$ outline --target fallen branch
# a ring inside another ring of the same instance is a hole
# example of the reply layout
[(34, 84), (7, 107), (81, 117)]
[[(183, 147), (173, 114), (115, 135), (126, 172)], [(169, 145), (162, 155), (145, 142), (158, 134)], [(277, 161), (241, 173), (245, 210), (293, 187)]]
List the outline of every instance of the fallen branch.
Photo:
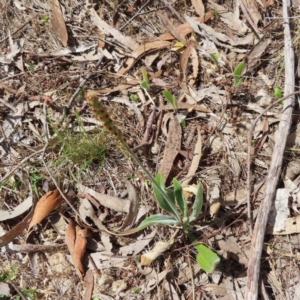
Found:
[[(294, 97), (290, 96), (284, 103), (283, 111), (278, 131), (280, 138), (276, 140), (268, 175), (266, 181), (266, 185), (265, 196), (260, 206), (256, 221), (252, 238), (252, 242), (248, 267), (247, 276), (247, 287), (245, 297), (244, 299), (251, 300), (256, 300), (258, 296), (261, 258), (264, 240), (266, 226), (272, 202), (274, 198), (278, 181), (282, 166), (283, 156), (290, 127), (294, 101)], [(287, 0), (283, 0), (284, 33), (285, 39), (285, 47), (284, 51), (285, 55), (285, 86), (284, 91), (285, 95), (293, 93), (295, 84), (294, 65), (295, 67), (294, 56), (294, 52), (291, 35), (289, 24), (289, 19), (288, 12), (290, 8), (290, 4)]]

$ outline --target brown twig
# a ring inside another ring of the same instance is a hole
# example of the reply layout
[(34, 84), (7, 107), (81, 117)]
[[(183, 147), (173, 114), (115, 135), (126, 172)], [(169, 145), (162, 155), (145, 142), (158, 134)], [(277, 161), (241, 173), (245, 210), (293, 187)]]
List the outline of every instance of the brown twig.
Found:
[(10, 109), (14, 112), (16, 113), (17, 111), (17, 109), (11, 105), (11, 104), (4, 100), (5, 99), (0, 98), (0, 103), (1, 103)]
[(85, 78), (81, 81), (78, 87), (71, 97), (67, 105), (66, 114), (67, 114), (75, 98), (78, 94), (82, 88), (90, 78), (93, 74), (93, 71), (95, 71), (100, 65), (104, 57), (104, 55), (101, 55), (100, 59), (98, 61), (93, 70), (88, 73)]
[[(12, 33), (11, 36), (12, 36), (24, 27), (29, 23), (30, 23), (33, 18), (28, 19), (24, 24), (23, 24)], [(9, 35), (7, 36), (1, 40), (0, 39), (0, 43), (2, 43), (8, 39), (9, 37)]]
[(135, 15), (131, 18), (120, 28), (119, 29), (120, 32), (134, 19), (138, 16), (140, 15), (141, 10), (145, 8), (145, 6), (147, 6), (150, 1), (151, 0), (149, 0), (145, 2)]
[[(294, 99), (295, 76), (294, 71), (295, 62), (294, 57), (294, 51), (289, 22), (289, 12), (290, 6), (289, 1), (283, 0), (283, 6), (282, 4), (284, 21), (285, 59), (285, 84), (284, 93), (289, 95), (284, 98), (289, 98), (284, 103), (283, 111), (278, 131), (280, 138), (276, 140), (268, 175), (266, 181), (265, 197), (261, 203), (257, 217), (253, 234), (247, 273), (247, 284), (245, 296), (245, 300), (257, 300), (259, 285), (261, 256), (263, 247), (266, 227), (267, 222), (272, 202), (276, 193), (276, 189), (282, 166), (283, 156), (290, 127), (293, 109)], [(248, 148), (248, 160), (250, 159)], [(248, 162), (248, 172), (249, 170), (249, 160)], [(249, 139), (251, 144), (251, 142), (249, 133)], [(253, 125), (252, 130), (251, 135), (253, 132)]]

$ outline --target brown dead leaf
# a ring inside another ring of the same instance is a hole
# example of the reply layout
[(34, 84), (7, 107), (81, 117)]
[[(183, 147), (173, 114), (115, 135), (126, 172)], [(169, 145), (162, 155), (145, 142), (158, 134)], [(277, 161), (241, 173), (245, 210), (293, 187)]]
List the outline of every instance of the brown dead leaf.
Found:
[(170, 121), (169, 124), (169, 129), (167, 141), (165, 147), (163, 160), (158, 172), (161, 172), (164, 179), (166, 182), (173, 165), (173, 163), (181, 147), (181, 145), (182, 131), (181, 126), (178, 120), (175, 116), (172, 116)]
[(240, 2), (240, 6), (246, 18), (247, 19), (251, 26), (255, 31), (258, 36), (259, 32), (257, 25), (260, 20), (262, 20), (261, 15), (258, 10), (257, 6), (253, 0), (241, 0)]
[(8, 244), (19, 235), (22, 233), (29, 223), (30, 222), (33, 215), (33, 211), (31, 211), (24, 219), (24, 220), (19, 223), (12, 229), (4, 235), (0, 237), (0, 247), (5, 246)]
[[(186, 109), (190, 112), (194, 110), (206, 113), (210, 113), (212, 112), (203, 105), (196, 105), (184, 102), (178, 102), (178, 109)], [(174, 107), (169, 103), (167, 104), (159, 107), (159, 110), (174, 110)]]
[(156, 40), (158, 41), (153, 41), (142, 45), (137, 48), (130, 54), (130, 58), (127, 59), (126, 63), (126, 67), (122, 67), (117, 74), (121, 75), (125, 74), (128, 70), (130, 70), (137, 61), (140, 58), (146, 54), (146, 53), (158, 50), (169, 47), (171, 43), (172, 42)]
[(58, 0), (51, 0), (51, 4), (52, 16), (51, 23), (53, 31), (55, 32), (57, 36), (60, 40), (64, 46), (67, 46), (68, 39), (68, 35), (67, 30), (62, 12), (60, 6), (60, 4)]
[(189, 171), (187, 175), (187, 179), (183, 181), (182, 186), (187, 186), (193, 178), (198, 167), (201, 159), (202, 153), (202, 144), (201, 129), (199, 125), (197, 125), (198, 138), (197, 141), (194, 151), (194, 153), (191, 165), (189, 169)]
[(94, 284), (94, 279), (92, 271), (89, 269), (86, 273), (85, 278), (84, 276), (84, 281), (86, 290), (85, 292), (84, 299), (82, 300), (88, 300), (92, 299), (92, 295)]
[(86, 237), (88, 236), (88, 229), (83, 229), (78, 226), (75, 227), (75, 223), (71, 219), (67, 228), (66, 233), (65, 240), (72, 258), (73, 263), (75, 267), (77, 273), (80, 279), (83, 280), (84, 268), (82, 261), (83, 258), (85, 253), (87, 241)]
[(196, 12), (199, 16), (199, 17), (203, 17), (205, 13), (205, 10), (202, 0), (191, 0), (193, 6)]
[(180, 61), (180, 67), (179, 65), (180, 72), (180, 76), (179, 78), (182, 85), (181, 85), (183, 89), (186, 93), (190, 93), (189, 92), (186, 81), (186, 77), (188, 62), (189, 58), (191, 57), (193, 69), (193, 78), (196, 79), (198, 72), (198, 66), (199, 64), (198, 57), (197, 53), (195, 49), (192, 45), (188, 45), (190, 46), (187, 46), (183, 53), (181, 54)]
[(47, 193), (38, 201), (36, 206), (34, 210), (34, 214), (32, 219), (29, 225), (28, 232), (35, 225), (39, 223), (45, 218), (56, 208), (62, 203), (63, 199), (58, 190), (54, 190)]
[(138, 43), (137, 43), (132, 39), (128, 36), (124, 36), (119, 30), (113, 28), (109, 25), (103, 20), (101, 18), (97, 13), (94, 8), (90, 8), (90, 14), (91, 20), (101, 31), (108, 35), (112, 35), (116, 41), (117, 40), (121, 45), (123, 45), (132, 50), (136, 49), (138, 47)]

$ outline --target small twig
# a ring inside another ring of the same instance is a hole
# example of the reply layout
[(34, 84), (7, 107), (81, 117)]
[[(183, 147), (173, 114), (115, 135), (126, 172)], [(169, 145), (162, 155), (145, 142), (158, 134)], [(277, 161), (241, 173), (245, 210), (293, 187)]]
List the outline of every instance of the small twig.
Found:
[(18, 91), (14, 89), (4, 83), (0, 82), (0, 87), (4, 88), (4, 89), (13, 94), (16, 94), (17, 92)]
[(8, 283), (12, 286), (22, 299), (22, 300), (26, 300), (27, 299), (15, 284), (11, 282)]
[(168, 0), (163, 0), (163, 1), (168, 8), (170, 9), (173, 14), (177, 16), (178, 19), (183, 23), (185, 23), (186, 22), (184, 18), (176, 11), (174, 7), (170, 4)]
[[(11, 35), (12, 36), (24, 27), (29, 23), (30, 23), (33, 18), (31, 18), (28, 20), (13, 32)], [(0, 43), (2, 43), (8, 39), (10, 37), (8, 36), (7, 36), (1, 40), (0, 39)]]
[(11, 104), (4, 100), (5, 99), (0, 98), (0, 103), (1, 103), (10, 109), (14, 112), (16, 113), (17, 111), (17, 109), (11, 105)]
[(43, 152), (45, 150), (40, 150), (36, 152), (35, 152), (22, 160), (19, 164), (8, 173), (1, 179), (0, 178), (0, 183), (4, 182), (7, 178), (8, 178), (23, 164), (28, 160), (34, 156)]
[(71, 97), (67, 105), (66, 111), (66, 115), (70, 109), (71, 105), (75, 98), (78, 94), (82, 88), (90, 78), (93, 74), (93, 72), (94, 71), (98, 68), (102, 61), (104, 57), (104, 55), (101, 55), (101, 56), (94, 68), (92, 69), (94, 70), (89, 72), (86, 76), (80, 83), (78, 87)]
[(151, 0), (149, 0), (145, 2), (135, 15), (131, 18), (120, 28), (119, 29), (120, 32), (134, 19), (139, 15), (142, 9), (144, 9), (145, 5), (146, 7), (150, 1)]

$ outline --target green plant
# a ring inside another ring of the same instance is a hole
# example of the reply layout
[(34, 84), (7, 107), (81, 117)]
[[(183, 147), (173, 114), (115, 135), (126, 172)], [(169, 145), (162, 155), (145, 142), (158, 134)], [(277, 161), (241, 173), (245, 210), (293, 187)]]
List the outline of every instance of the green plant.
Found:
[(35, 169), (33, 169), (29, 171), (29, 179), (31, 183), (33, 191), (39, 199), (39, 195), (37, 185), (39, 181), (44, 177), (40, 175), (39, 175), (37, 170)]
[(241, 76), (245, 66), (245, 63), (244, 62), (240, 62), (242, 63), (238, 64), (233, 73), (234, 85), (235, 88), (239, 88), (242, 83), (244, 79), (242, 76)]
[(220, 55), (218, 53), (214, 54), (215, 53), (209, 53), (210, 56), (218, 69), (219, 69), (219, 61), (218, 60)]
[(134, 287), (133, 289), (134, 293), (138, 294), (139, 292), (140, 294), (141, 288), (137, 287)]
[[(182, 187), (176, 179), (173, 178), (174, 190), (166, 189), (162, 174), (158, 173), (155, 179), (153, 177), (140, 161), (133, 151), (129, 147), (125, 141), (121, 132), (111, 121), (105, 109), (98, 100), (96, 94), (90, 91), (86, 96), (89, 105), (98, 119), (102, 121), (110, 133), (122, 144), (125, 149), (147, 175), (151, 182), (156, 199), (161, 208), (171, 214), (172, 216), (160, 214), (150, 216), (143, 221), (137, 229), (138, 231), (153, 225), (180, 225), (193, 243), (196, 239), (191, 232), (190, 223), (197, 219), (201, 212), (203, 200), (202, 186), (198, 184), (196, 198), (193, 206), (192, 213), (188, 216), (187, 202), (184, 196)], [(197, 260), (201, 267), (207, 272), (212, 272), (221, 259), (212, 251), (204, 245), (197, 243), (194, 248), (203, 253), (198, 253)], [(178, 206), (180, 210), (177, 209)]]
[[(174, 178), (173, 183), (174, 189), (166, 189), (164, 181), (161, 173), (158, 173), (155, 179), (156, 183), (161, 187), (160, 191), (154, 184), (153, 187), (155, 196), (158, 203), (162, 209), (170, 213), (172, 216), (161, 214), (152, 215), (147, 218), (138, 226), (137, 231), (141, 230), (149, 226), (158, 225), (166, 226), (169, 225), (180, 225), (193, 243), (197, 240), (191, 232), (190, 223), (196, 220), (201, 213), (203, 201), (202, 185), (198, 184), (196, 195), (191, 214), (188, 217), (188, 210), (186, 198), (185, 198), (181, 184)], [(197, 261), (200, 265), (202, 269), (209, 273), (213, 271), (221, 259), (211, 250), (202, 244), (197, 244), (193, 246), (199, 253), (197, 256)], [(163, 195), (161, 192), (163, 190)]]
[(282, 90), (279, 88), (274, 88), (274, 94), (277, 99), (279, 99), (283, 97), (282, 94)]
[(43, 16), (42, 18), (42, 22), (44, 25), (48, 25), (49, 23), (49, 17), (47, 16)]
[(35, 70), (35, 66), (31, 64), (28, 66), (29, 71), (34, 72)]
[(164, 90), (163, 93), (164, 97), (166, 98), (169, 103), (171, 103), (174, 108), (175, 111), (179, 110), (178, 109), (178, 105), (176, 97), (169, 92), (170, 91)]
[(59, 157), (51, 164), (57, 169), (64, 168), (66, 165), (70, 167), (76, 165), (77, 169), (78, 177), (86, 167), (91, 164), (103, 164), (106, 158), (106, 154), (109, 147), (108, 139), (105, 131), (90, 134), (86, 132), (78, 115), (76, 117), (78, 128), (78, 132), (75, 132), (67, 126), (59, 129), (50, 122), (52, 128), (56, 135), (55, 140), (54, 138), (51, 146), (55, 151), (60, 153)]
[(149, 81), (148, 77), (147, 72), (143, 66), (141, 69), (143, 80), (140, 84), (140, 86), (148, 92), (150, 90)]

